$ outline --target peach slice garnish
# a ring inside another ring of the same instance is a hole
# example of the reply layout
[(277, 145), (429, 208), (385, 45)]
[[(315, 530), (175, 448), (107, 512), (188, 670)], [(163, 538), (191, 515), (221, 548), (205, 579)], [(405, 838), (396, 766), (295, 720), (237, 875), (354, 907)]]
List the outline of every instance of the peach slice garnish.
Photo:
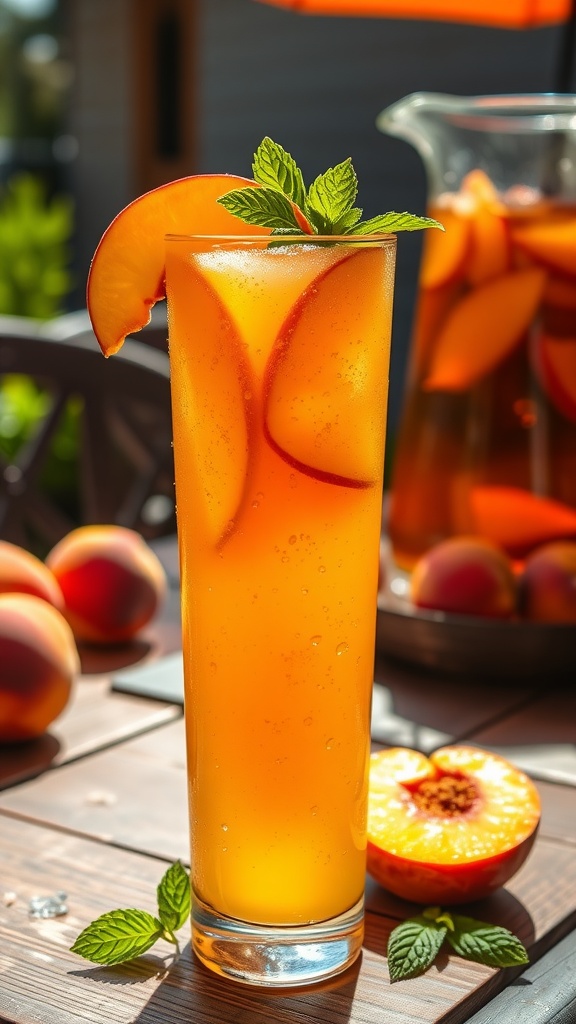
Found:
[(535, 547), (549, 541), (576, 536), (576, 510), (556, 500), (538, 496), (520, 488), (504, 486), (486, 486), (473, 487), (469, 495), (475, 531), (499, 544), (512, 558), (522, 558)]
[(488, 373), (514, 349), (530, 324), (540, 302), (546, 278), (545, 272), (536, 267), (512, 272), (493, 279), (464, 296), (447, 317), (437, 339), (428, 374), (422, 385), (425, 390), (465, 391)]
[[(168, 253), (167, 264), (170, 270), (169, 306), (175, 341), (170, 348), (173, 402), (176, 410), (173, 419), (175, 460), (180, 502), (197, 507), (197, 515), (204, 517), (209, 537), (214, 544), (222, 542), (231, 533), (248, 483), (251, 447), (251, 399), (255, 389), (242, 338), (216, 292), (195, 264), (187, 260), (185, 248), (180, 256), (172, 250)], [(203, 328), (200, 344), (189, 325), (191, 308)], [(178, 473), (178, 453), (186, 458), (185, 472)]]
[(553, 219), (548, 221), (525, 223), (517, 221), (512, 225), (512, 242), (543, 265), (560, 271), (569, 275), (576, 275), (576, 218), (574, 219), (557, 221)]
[[(353, 487), (369, 486), (379, 479), (382, 469), (382, 411), (387, 385), (387, 348), (390, 331), (391, 307), (381, 282), (392, 270), (387, 252), (377, 247), (347, 254), (318, 277), (296, 303), (282, 326), (266, 367), (264, 379), (264, 410), (265, 432), (269, 443), (288, 462), (309, 475), (328, 482)], [(366, 303), (365, 295), (372, 295), (374, 300)]]
[(227, 191), (256, 183), (247, 179), (225, 174), (221, 175), (197, 175), (175, 180), (146, 193), (134, 200), (117, 215), (103, 234), (93, 257), (87, 281), (87, 307), (96, 337), (104, 354), (108, 356), (118, 351), (127, 335), (139, 330), (149, 322), (151, 307), (165, 296), (165, 235), (170, 234), (196, 234), (269, 235), (269, 229), (256, 228), (241, 222), (215, 201)]
[(445, 232), (437, 231), (428, 231), (424, 234), (419, 280), (420, 288), (436, 289), (463, 277), (471, 242), (471, 226), (469, 217), (464, 210), (458, 211), (448, 207), (436, 209), (430, 213), (445, 226)]
[(542, 387), (558, 411), (571, 422), (576, 423), (576, 337), (566, 338), (541, 334), (537, 340), (534, 351), (534, 363)]

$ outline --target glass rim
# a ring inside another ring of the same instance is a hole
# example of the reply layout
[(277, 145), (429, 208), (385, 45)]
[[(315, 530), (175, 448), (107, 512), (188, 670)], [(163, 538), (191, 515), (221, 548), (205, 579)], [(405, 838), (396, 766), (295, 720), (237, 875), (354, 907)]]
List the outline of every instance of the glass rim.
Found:
[(531, 93), (527, 92), (484, 94), (465, 96), (444, 93), (420, 91), (413, 93), (384, 110), (377, 120), (378, 127), (382, 130), (389, 129), (394, 122), (401, 123), (405, 117), (409, 120), (412, 115), (435, 115), (443, 118), (454, 126), (483, 131), (519, 133), (529, 132), (576, 131), (576, 93), (563, 93), (549, 92)]
[(305, 234), (284, 235), (262, 234), (229, 234), (183, 233), (171, 232), (164, 235), (164, 241), (169, 242), (189, 242), (194, 241), (218, 244), (259, 245), (270, 242), (277, 247), (286, 244), (315, 245), (319, 243), (344, 244), (350, 245), (387, 244), (395, 243), (398, 235), (394, 232), (382, 233), (384, 232), (359, 235), (337, 235)]

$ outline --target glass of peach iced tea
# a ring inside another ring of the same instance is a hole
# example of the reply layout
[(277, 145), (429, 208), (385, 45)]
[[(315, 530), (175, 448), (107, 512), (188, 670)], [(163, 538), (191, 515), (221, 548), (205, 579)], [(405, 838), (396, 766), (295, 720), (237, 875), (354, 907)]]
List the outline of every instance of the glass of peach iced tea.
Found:
[[(349, 160), (320, 178), (307, 194), (290, 156), (266, 139), (254, 158), (255, 181), (204, 175), (156, 190), (123, 211), (127, 223), (162, 223), (166, 237), (156, 269), (167, 296), (182, 610), (190, 813), (193, 951), (217, 973), (255, 984), (298, 985), (338, 973), (355, 960), (362, 943), (369, 749), (385, 423), (396, 238), (389, 228), (430, 226), (427, 219), (392, 214), (361, 225), (352, 207), (356, 181)], [(95, 330), (105, 351), (114, 350), (126, 324), (109, 332), (102, 296), (109, 250), (118, 275), (117, 219), (95, 255), (89, 288)], [(147, 294), (139, 273), (138, 295)]]

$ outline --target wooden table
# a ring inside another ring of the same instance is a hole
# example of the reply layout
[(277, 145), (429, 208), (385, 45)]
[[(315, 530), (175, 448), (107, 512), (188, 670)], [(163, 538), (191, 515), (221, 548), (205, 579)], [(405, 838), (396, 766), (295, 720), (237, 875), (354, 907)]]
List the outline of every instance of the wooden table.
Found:
[[(129, 1024), (227, 1024), (232, 1021), (254, 1024), (491, 1024), (575, 1024), (576, 1013), (576, 691), (539, 677), (507, 684), (429, 674), (379, 658), (376, 667), (373, 731), (375, 744), (408, 744), (428, 751), (445, 742), (465, 740), (502, 752), (532, 774), (541, 793), (543, 812), (540, 833), (527, 863), (505, 888), (489, 900), (467, 908), (473, 916), (511, 928), (527, 946), (532, 964), (525, 970), (496, 970), (443, 954), (424, 976), (390, 984), (385, 953), (390, 930), (417, 910), (368, 882), (365, 944), (359, 962), (331, 983), (282, 992), (260, 990), (222, 980), (199, 965), (187, 944), (176, 964), (170, 946), (161, 942), (140, 960), (113, 969), (94, 966), (68, 951), (75, 937), (95, 916), (119, 906), (136, 906), (155, 912), (155, 888), (168, 864), (177, 858), (188, 861), (183, 709), (176, 703), (113, 691), (110, 681), (121, 667), (136, 662), (145, 665), (180, 647), (177, 588), (175, 583), (163, 613), (129, 650), (83, 657), (83, 672), (71, 704), (42, 740), (15, 749), (0, 748), (0, 1020), (19, 1024)], [(68, 913), (46, 921), (29, 916), (30, 898), (65, 891)], [(159, 550), (171, 571), (174, 566), (174, 546)]]

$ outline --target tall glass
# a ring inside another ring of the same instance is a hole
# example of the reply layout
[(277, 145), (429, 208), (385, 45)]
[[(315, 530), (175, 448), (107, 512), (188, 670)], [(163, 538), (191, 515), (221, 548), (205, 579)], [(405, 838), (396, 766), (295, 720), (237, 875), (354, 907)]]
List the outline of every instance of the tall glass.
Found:
[(167, 237), (166, 270), (178, 529), (181, 571), (193, 900), (193, 949), (215, 972), (257, 985), (297, 985), (335, 975), (355, 960), (362, 944), (368, 774), (385, 425), (396, 239), (391, 235), (357, 238)]

